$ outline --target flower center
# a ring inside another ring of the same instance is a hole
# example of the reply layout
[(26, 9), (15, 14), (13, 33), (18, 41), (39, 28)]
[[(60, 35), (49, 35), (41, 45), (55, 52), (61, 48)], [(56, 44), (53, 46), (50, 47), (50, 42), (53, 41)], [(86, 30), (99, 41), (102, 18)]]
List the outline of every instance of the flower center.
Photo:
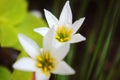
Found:
[(69, 29), (64, 26), (60, 27), (59, 25), (56, 32), (56, 34), (55, 38), (60, 42), (66, 42), (70, 40), (72, 32), (72, 29)]
[(43, 69), (41, 70), (45, 73), (47, 73), (53, 70), (54, 68), (54, 60), (50, 55), (50, 53), (46, 52), (45, 54), (44, 52), (39, 56), (37, 56), (37, 67), (41, 69)]

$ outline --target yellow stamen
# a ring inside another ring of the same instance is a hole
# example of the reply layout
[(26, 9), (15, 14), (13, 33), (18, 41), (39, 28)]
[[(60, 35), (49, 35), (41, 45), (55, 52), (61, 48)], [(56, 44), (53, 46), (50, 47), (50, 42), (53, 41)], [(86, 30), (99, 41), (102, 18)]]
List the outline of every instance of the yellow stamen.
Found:
[(70, 39), (68, 38), (64, 38), (64, 41), (68, 41)]
[(60, 37), (58, 36), (56, 36), (56, 39), (60, 39)]
[(62, 42), (65, 40), (61, 39), (59, 40)]
[(49, 53), (46, 53), (45, 55), (45, 59), (49, 59)]
[(70, 40), (72, 32), (72, 29), (70, 28), (64, 27), (66, 26), (60, 26), (62, 27), (58, 26), (56, 33), (56, 34), (55, 38), (60, 42), (66, 42)]
[(42, 64), (40, 63), (39, 63), (36, 65), (40, 68), (42, 68)]
[(48, 66), (49, 70), (52, 70), (54, 68), (52, 66)]
[(39, 61), (43, 61), (42, 57), (38, 56), (37, 59)]
[(41, 53), (42, 54), (37, 57), (35, 58), (37, 58), (37, 62), (36, 66), (39, 68), (46, 74), (53, 70), (54, 66), (54, 58), (52, 58), (49, 52), (43, 52), (43, 54)]
[(44, 67), (43, 71), (46, 72), (47, 72), (47, 67)]

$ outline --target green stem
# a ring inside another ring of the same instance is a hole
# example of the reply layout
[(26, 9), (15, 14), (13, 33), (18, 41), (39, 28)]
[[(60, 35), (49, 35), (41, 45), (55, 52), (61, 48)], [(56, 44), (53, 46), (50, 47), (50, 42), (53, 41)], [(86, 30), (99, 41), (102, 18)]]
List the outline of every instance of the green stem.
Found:
[[(99, 26), (101, 23), (100, 22), (103, 10), (102, 6), (101, 5), (102, 4), (101, 1), (99, 2), (100, 4), (99, 8), (97, 9), (99, 9), (97, 13), (98, 14), (94, 16), (98, 16), (94, 18), (96, 19), (93, 19), (93, 20), (95, 24), (93, 24), (93, 28), (91, 32), (90, 31), (90, 35), (89, 35), (87, 40), (86, 45), (87, 46), (83, 57), (84, 57), (81, 65), (82, 65), (79, 70), (80, 70), (80, 71), (79, 75), (80, 73), (79, 77), (80, 75), (79, 79), (84, 80), (86, 77), (86, 73), (89, 65), (90, 55), (92, 51), (93, 47), (95, 43), (96, 38), (94, 37), (98, 36), (96, 34), (98, 29), (99, 28), (95, 26)], [(81, 72), (82, 72), (82, 73), (81, 74)]]
[(81, 4), (80, 9), (78, 13), (78, 18), (81, 18), (79, 17), (84, 16), (86, 9), (88, 6), (88, 4), (90, 0), (82, 0), (83, 2)]
[(102, 44), (101, 44), (104, 37), (105, 32), (107, 25), (109, 16), (111, 11), (111, 9), (112, 5), (111, 7), (113, 0), (111, 0), (109, 7), (104, 20), (102, 29), (100, 35), (99, 39), (98, 40), (98, 41), (95, 52), (92, 54), (94, 54), (92, 59), (91, 62), (90, 66), (88, 70), (88, 74), (86, 80), (89, 80), (93, 67), (97, 56), (97, 52), (98, 53), (100, 48)]
[(120, 53), (119, 55), (120, 51), (120, 45), (119, 45), (117, 53), (115, 57), (115, 59), (113, 63), (110, 71), (106, 79), (107, 80), (111, 80), (113, 76), (113, 75), (115, 72), (116, 67), (115, 67), (118, 62), (119, 64), (120, 58)]
[(118, 7), (117, 5), (115, 10), (116, 11), (111, 11), (114, 12), (113, 17), (111, 20), (113, 20), (110, 22), (112, 22), (110, 27), (111, 27), (106, 41), (102, 51), (101, 54), (98, 64), (97, 69), (96, 68), (97, 72), (96, 70), (94, 77), (96, 78), (94, 79), (97, 79), (99, 75), (102, 70), (102, 68), (104, 64), (105, 59), (107, 55), (108, 47), (109, 49), (110, 42), (112, 38), (112, 36), (116, 26), (116, 22), (118, 21), (117, 16), (118, 9), (117, 8)]

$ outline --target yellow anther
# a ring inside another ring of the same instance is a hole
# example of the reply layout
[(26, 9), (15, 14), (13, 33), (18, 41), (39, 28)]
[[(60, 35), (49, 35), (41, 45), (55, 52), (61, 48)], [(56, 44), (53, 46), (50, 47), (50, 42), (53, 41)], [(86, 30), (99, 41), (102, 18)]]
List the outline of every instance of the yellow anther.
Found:
[(64, 41), (67, 41), (71, 38), (64, 38)]
[(56, 39), (60, 39), (60, 38), (57, 34)]
[(46, 53), (45, 55), (45, 59), (49, 59), (49, 53)]
[(52, 70), (54, 68), (52, 66), (48, 66), (49, 70)]
[(43, 71), (46, 72), (47, 72), (47, 67), (44, 67)]
[(39, 61), (43, 61), (42, 57), (38, 56), (37, 59)]
[(37, 66), (40, 68), (42, 68), (42, 64), (41, 63), (37, 63)]
[(59, 40), (62, 42), (65, 40), (61, 39)]

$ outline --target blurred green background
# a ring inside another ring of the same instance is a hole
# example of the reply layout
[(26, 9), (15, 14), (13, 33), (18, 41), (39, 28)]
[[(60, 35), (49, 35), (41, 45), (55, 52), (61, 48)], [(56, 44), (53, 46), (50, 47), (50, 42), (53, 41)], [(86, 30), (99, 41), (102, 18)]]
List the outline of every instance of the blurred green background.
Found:
[[(51, 80), (120, 80), (120, 26), (119, 28), (120, 22), (120, 0), (69, 0), (73, 15), (73, 22), (79, 19), (80, 18), (84, 17), (86, 18), (83, 24), (79, 30), (78, 32), (85, 36), (87, 40), (83, 42), (72, 44), (71, 47), (70, 51), (65, 60), (69, 65), (75, 69), (76, 73), (75, 75), (69, 76), (52, 75), (50, 79)], [(33, 29), (38, 27), (47, 26), (46, 20), (44, 14), (43, 9), (46, 9), (50, 11), (58, 18), (61, 11), (66, 1), (67, 0), (0, 0), (0, 80), (32, 80), (32, 73), (25, 72), (16, 70), (13, 70), (12, 66), (13, 64), (17, 59), (18, 58), (22, 57), (27, 56), (23, 49), (19, 43), (17, 37), (17, 33), (22, 33), (30, 37), (36, 41), (39, 45), (41, 48), (42, 46), (42, 37), (33, 31)], [(37, 10), (41, 12), (42, 16), (38, 18), (29, 12), (33, 10)]]

